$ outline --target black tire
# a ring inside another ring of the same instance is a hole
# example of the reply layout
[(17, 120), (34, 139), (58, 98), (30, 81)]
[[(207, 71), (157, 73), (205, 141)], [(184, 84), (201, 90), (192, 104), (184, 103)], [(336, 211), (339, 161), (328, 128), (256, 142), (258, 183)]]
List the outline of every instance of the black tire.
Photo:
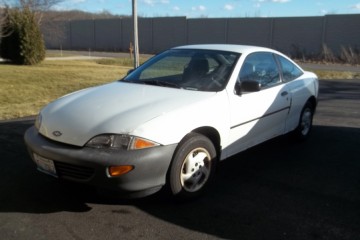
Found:
[(217, 159), (217, 155), (216, 150), (212, 142), (206, 137), (200, 134), (194, 133), (190, 133), (181, 141), (174, 155), (168, 176), (170, 190), (172, 195), (179, 199), (187, 199), (199, 196), (208, 188), (209, 184), (213, 177), (215, 170)]
[(314, 106), (310, 103), (312, 102), (307, 102), (304, 106), (301, 112), (299, 123), (296, 129), (294, 130), (293, 135), (296, 140), (303, 141), (307, 139), (311, 131), (312, 127), (314, 111)]

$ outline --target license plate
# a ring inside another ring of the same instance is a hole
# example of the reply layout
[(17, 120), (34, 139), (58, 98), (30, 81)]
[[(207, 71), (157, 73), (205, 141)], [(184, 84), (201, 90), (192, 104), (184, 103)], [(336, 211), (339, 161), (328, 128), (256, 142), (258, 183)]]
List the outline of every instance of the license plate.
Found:
[(34, 154), (34, 158), (35, 162), (37, 165), (37, 169), (42, 172), (53, 176), (56, 177), (57, 177), (56, 169), (55, 168), (54, 161), (51, 160), (40, 156), (36, 154)]

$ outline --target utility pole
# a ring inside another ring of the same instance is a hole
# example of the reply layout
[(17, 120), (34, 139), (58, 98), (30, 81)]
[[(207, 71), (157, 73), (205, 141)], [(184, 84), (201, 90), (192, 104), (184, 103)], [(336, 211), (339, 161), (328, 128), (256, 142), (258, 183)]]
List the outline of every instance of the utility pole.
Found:
[(138, 35), (138, 29), (137, 6), (137, 0), (132, 0), (133, 19), (134, 27), (134, 68), (137, 68), (139, 65), (139, 52)]

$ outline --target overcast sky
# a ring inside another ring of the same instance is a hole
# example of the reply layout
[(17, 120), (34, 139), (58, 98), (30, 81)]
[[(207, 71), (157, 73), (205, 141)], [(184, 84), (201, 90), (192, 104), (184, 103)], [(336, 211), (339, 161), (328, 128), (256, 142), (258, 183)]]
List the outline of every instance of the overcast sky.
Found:
[[(231, 17), (274, 17), (297, 16), (322, 16), (328, 14), (360, 14), (360, 0), (137, 0), (138, 10), (138, 15), (144, 17), (185, 16), (189, 18), (198, 18), (202, 17), (215, 18), (222, 17), (226, 18)], [(92, 12), (97, 12), (108, 11), (114, 14), (127, 15), (131, 15), (132, 11), (132, 0), (64, 0), (61, 4), (57, 5), (55, 9), (64, 10), (71, 10), (75, 9)]]

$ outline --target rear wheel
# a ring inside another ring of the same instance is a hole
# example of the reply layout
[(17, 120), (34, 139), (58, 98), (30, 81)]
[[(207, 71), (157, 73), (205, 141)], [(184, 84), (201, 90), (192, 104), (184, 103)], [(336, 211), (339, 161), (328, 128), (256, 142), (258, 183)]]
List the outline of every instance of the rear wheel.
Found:
[(213, 176), (216, 164), (216, 151), (212, 142), (206, 137), (200, 134), (192, 133), (185, 137), (183, 141), (181, 141), (175, 154), (173, 160), (169, 173), (169, 181), (171, 193), (175, 196), (181, 198), (191, 198), (197, 196), (206, 190)]
[(294, 131), (294, 135), (296, 139), (300, 140), (304, 140), (309, 136), (310, 132), (311, 132), (313, 119), (314, 109), (313, 105), (309, 102), (307, 102), (303, 108), (301, 113), (299, 122), (298, 126)]

